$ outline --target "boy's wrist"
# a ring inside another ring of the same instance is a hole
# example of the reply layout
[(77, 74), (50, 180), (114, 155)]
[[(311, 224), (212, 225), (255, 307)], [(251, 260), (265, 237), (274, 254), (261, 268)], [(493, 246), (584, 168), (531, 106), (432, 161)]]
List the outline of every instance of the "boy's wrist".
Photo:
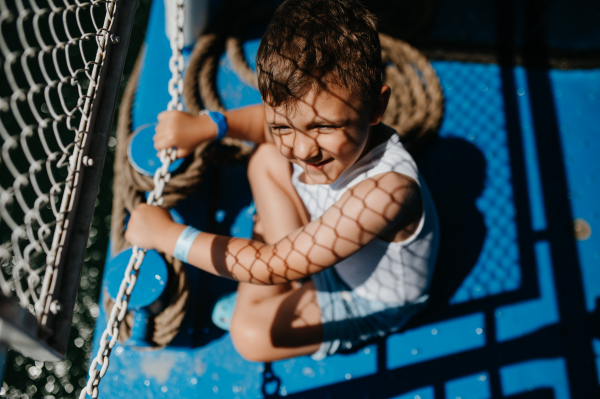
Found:
[(200, 115), (194, 116), (198, 119), (199, 123), (196, 129), (198, 137), (201, 139), (197, 144), (198, 145), (205, 141), (213, 141), (217, 138), (218, 130), (217, 126), (212, 122), (209, 116), (203, 113), (198, 114)]
[(176, 242), (181, 233), (185, 229), (185, 225), (170, 221), (170, 223), (164, 225), (162, 229), (163, 233), (156, 236), (156, 240), (154, 248), (160, 251), (168, 254), (173, 255)]
[(212, 131), (210, 136), (212, 140), (222, 140), (227, 135), (228, 126), (226, 118), (224, 114), (217, 111), (203, 110), (200, 112), (200, 116), (206, 115), (210, 119), (211, 123), (214, 128), (210, 130)]
[(179, 235), (175, 245), (174, 250), (173, 256), (183, 262), (188, 263), (188, 256), (190, 252), (192, 246), (196, 238), (201, 231), (197, 229), (192, 226), (186, 226)]

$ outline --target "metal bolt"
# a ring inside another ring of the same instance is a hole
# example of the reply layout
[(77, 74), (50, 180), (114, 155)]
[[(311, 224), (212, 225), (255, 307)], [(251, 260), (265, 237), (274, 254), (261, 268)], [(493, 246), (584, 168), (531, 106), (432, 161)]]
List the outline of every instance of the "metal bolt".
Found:
[(116, 44), (120, 43), (120, 37), (118, 35), (112, 34), (110, 36), (110, 41), (114, 44)]
[(56, 300), (50, 304), (50, 311), (54, 314), (56, 314), (61, 311), (62, 308), (60, 303)]
[(577, 240), (582, 241), (587, 240), (591, 235), (591, 227), (587, 221), (581, 218), (574, 220), (573, 225), (573, 230), (574, 236)]
[(93, 159), (87, 156), (84, 156), (82, 160), (82, 161), (85, 166), (92, 167), (93, 165)]

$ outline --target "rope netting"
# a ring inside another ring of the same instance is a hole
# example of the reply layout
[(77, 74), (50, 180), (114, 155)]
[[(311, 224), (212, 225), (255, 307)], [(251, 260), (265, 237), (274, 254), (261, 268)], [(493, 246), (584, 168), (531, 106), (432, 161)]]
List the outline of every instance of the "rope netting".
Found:
[(90, 125), (92, 105), (100, 82), (100, 72), (104, 62), (106, 46), (109, 40), (119, 40), (109, 36), (117, 4), (115, 0), (89, 1), (65, 0), (58, 2), (51, 0), (0, 0), (0, 125), (0, 136), (2, 143), (0, 159), (0, 291), (6, 296), (16, 299), (22, 307), (36, 314), (42, 324), (46, 324), (49, 313), (57, 313), (58, 305), (53, 297), (69, 222), (81, 169), (92, 164), (84, 154)]

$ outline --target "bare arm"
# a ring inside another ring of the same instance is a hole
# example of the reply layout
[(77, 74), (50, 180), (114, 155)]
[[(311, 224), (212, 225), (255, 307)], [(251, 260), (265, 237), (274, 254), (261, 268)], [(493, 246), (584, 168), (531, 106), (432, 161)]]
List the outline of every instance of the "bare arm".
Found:
[[(391, 172), (366, 180), (349, 190), (319, 218), (302, 227), (273, 245), (245, 239), (220, 236), (203, 232), (195, 239), (188, 257), (189, 263), (208, 272), (240, 281), (258, 284), (278, 284), (300, 279), (326, 269), (357, 251), (386, 229), (391, 222), (410, 218), (415, 210), (420, 208), (418, 187), (414, 181), (401, 175)], [(167, 211), (147, 205), (141, 205), (132, 213), (125, 239), (134, 244), (172, 254), (179, 235), (185, 227), (172, 221)]]
[[(180, 111), (166, 111), (159, 114), (154, 139), (155, 148), (159, 150), (172, 147), (178, 147), (177, 157), (183, 157), (192, 153), (197, 146), (206, 141), (214, 140), (217, 136), (217, 127), (208, 115), (194, 115)], [(264, 107), (260, 104), (224, 112), (228, 127), (227, 136), (234, 138), (261, 143), (266, 139)]]
[(265, 142), (265, 114), (263, 104), (258, 104), (260, 105), (251, 106), (225, 112), (224, 114), (227, 120), (228, 126), (227, 136), (243, 140), (251, 141), (258, 144)]

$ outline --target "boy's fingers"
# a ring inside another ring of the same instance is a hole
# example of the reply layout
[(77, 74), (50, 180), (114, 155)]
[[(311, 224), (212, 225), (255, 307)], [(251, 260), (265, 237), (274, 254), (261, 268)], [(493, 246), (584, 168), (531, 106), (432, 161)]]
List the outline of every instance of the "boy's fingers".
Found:
[(164, 148), (169, 148), (170, 146), (168, 142), (165, 142), (165, 140), (161, 138), (154, 140), (154, 148), (157, 150), (166, 149)]
[(155, 133), (154, 137), (159, 136), (163, 134), (167, 128), (166, 127), (166, 123), (163, 121), (157, 124), (155, 128)]
[(189, 151), (185, 150), (187, 149), (178, 148), (177, 151), (177, 158), (183, 158), (189, 155)]
[(172, 132), (166, 131), (159, 126), (156, 127), (156, 131), (153, 137), (154, 147), (157, 149), (169, 148), (175, 145), (175, 139), (171, 133)]
[(162, 112), (158, 114), (157, 119), (159, 122), (165, 119), (169, 111), (162, 111)]

